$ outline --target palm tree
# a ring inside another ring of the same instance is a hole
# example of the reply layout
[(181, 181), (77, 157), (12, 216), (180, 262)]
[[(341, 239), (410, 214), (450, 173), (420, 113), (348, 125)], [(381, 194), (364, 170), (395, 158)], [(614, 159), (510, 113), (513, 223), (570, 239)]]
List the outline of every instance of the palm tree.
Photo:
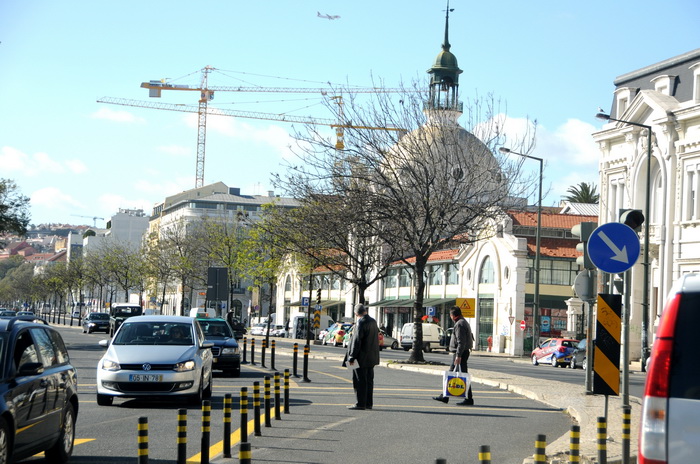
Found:
[(567, 191), (568, 195), (563, 197), (564, 200), (576, 203), (588, 203), (597, 204), (599, 201), (599, 195), (597, 192), (597, 186), (594, 184), (589, 184), (585, 182), (581, 182), (578, 186), (571, 186)]

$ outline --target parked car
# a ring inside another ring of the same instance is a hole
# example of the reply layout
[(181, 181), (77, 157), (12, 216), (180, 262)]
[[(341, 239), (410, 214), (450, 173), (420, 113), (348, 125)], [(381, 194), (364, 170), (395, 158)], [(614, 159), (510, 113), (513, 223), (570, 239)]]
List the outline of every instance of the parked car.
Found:
[(246, 333), (246, 329), (244, 325), (238, 318), (234, 317), (227, 317), (227, 321), (233, 332), (235, 339), (239, 340), (243, 338)]
[(700, 325), (700, 273), (690, 273), (682, 276), (673, 286), (666, 301), (659, 323), (647, 373), (641, 417), (638, 464), (661, 463), (673, 464), (697, 462), (700, 452), (700, 441), (697, 434), (700, 429), (700, 372), (695, 351), (696, 345), (697, 329)]
[(574, 348), (572, 354), (571, 362), (569, 363), (569, 367), (573, 369), (581, 367), (585, 370), (587, 367), (587, 357), (586, 353), (587, 347), (587, 339), (582, 339)]
[(193, 404), (200, 404), (202, 400), (210, 397), (212, 392), (212, 371), (213, 357), (211, 349), (214, 343), (207, 342), (198, 320), (192, 317), (180, 316), (133, 316), (123, 322), (111, 340), (102, 340), (98, 343), (108, 349), (98, 363), (96, 381), (98, 405), (105, 406), (111, 405), (115, 397), (130, 398), (151, 398), (155, 397), (186, 398)]
[(34, 312), (30, 311), (26, 311), (25, 310), (21, 311), (18, 311), (16, 315), (19, 316), (35, 316)]
[(66, 463), (72, 455), (75, 435), (78, 409), (78, 390), (76, 370), (70, 361), (69, 355), (60, 333), (43, 320), (32, 316), (20, 316), (13, 318), (0, 320), (0, 351), (3, 355), (0, 359), (0, 411), (0, 462), (4, 463), (22, 460), (44, 451), (46, 463)]
[[(342, 347), (347, 348), (352, 337), (353, 330), (355, 326), (354, 323), (346, 332), (343, 338)], [(384, 349), (385, 345), (385, 340), (386, 340), (384, 331), (380, 330), (378, 336), (379, 346), (380, 350)], [(394, 338), (388, 337), (396, 342), (396, 346), (398, 347), (398, 342)]]
[(16, 316), (17, 314), (17, 312), (12, 310), (2, 310), (4, 311), (0, 311), (0, 318), (12, 318)]
[[(433, 347), (444, 346), (445, 350), (448, 350), (448, 345), (443, 345), (446, 335), (445, 330), (437, 324), (429, 323), (422, 323), (423, 341), (423, 352), (431, 352)], [(413, 337), (414, 323), (405, 323), (402, 327), (400, 338), (401, 347), (406, 351), (411, 350), (413, 343)]]
[(77, 319), (79, 319), (81, 316), (81, 311), (79, 310), (75, 310), (71, 313), (71, 317)]
[(383, 342), (380, 346), (380, 349), (386, 348), (397, 349), (399, 348), (399, 343), (397, 339), (388, 335), (386, 331), (382, 330), (380, 330), (381, 335), (382, 333), (383, 338)]
[(351, 323), (334, 323), (328, 330), (321, 342), (324, 345), (332, 344), (334, 346), (339, 346), (343, 345), (343, 338), (349, 328), (354, 325)]
[(253, 326), (250, 329), (248, 333), (251, 335), (263, 336), (266, 334), (267, 328), (267, 324), (265, 323), (258, 323)]
[(531, 356), (532, 364), (536, 366), (541, 363), (546, 363), (550, 364), (554, 367), (565, 367), (571, 362), (573, 350), (579, 341), (574, 339), (560, 338), (548, 338), (532, 351)]
[(88, 314), (83, 320), (82, 325), (83, 329), (83, 333), (88, 333), (88, 334), (99, 331), (103, 331), (108, 334), (110, 330), (110, 317), (108, 313), (98, 312), (94, 312)]
[(280, 337), (286, 337), (287, 335), (287, 331), (285, 326), (283, 325), (275, 325), (270, 327), (270, 334), (271, 336)]
[(240, 348), (236, 340), (232, 329), (228, 323), (223, 318), (207, 318), (198, 320), (204, 333), (206, 342), (210, 342), (214, 345), (211, 349), (213, 357), (213, 369), (223, 371), (226, 376), (233, 377), (239, 377), (241, 370), (241, 363)]

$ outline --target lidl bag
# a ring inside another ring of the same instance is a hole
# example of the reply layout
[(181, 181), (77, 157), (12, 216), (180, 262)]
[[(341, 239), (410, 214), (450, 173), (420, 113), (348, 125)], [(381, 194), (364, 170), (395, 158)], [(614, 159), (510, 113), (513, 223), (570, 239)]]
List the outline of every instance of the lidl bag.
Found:
[(466, 372), (461, 372), (461, 370), (443, 371), (443, 397), (458, 397), (465, 398), (470, 385), (470, 375)]

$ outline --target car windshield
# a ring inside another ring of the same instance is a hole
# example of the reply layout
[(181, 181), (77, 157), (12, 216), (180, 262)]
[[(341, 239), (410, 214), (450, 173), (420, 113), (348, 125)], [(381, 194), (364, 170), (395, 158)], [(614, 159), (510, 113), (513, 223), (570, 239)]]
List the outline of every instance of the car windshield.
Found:
[(192, 325), (184, 323), (150, 322), (142, 322), (132, 323), (126, 322), (120, 328), (113, 342), (114, 345), (193, 345), (192, 330)]
[(134, 316), (141, 315), (141, 308), (137, 306), (132, 307), (118, 307), (113, 309), (113, 317), (129, 317)]
[(109, 319), (109, 315), (105, 313), (93, 313), (89, 315), (89, 318), (93, 320), (107, 320)]
[(232, 338), (233, 336), (229, 327), (227, 323), (223, 321), (208, 321), (206, 322), (200, 321), (200, 325), (201, 325), (204, 332), (206, 338)]

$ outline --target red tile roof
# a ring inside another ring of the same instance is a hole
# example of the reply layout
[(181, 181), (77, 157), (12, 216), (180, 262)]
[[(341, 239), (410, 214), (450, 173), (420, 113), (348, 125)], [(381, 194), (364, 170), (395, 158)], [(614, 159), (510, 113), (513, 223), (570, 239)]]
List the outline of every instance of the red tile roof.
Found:
[[(541, 214), (542, 224), (542, 228), (549, 228), (568, 229), (582, 222), (598, 222), (598, 216), (569, 215), (565, 214), (551, 213), (543, 209)], [(507, 214), (513, 219), (513, 224), (517, 225), (535, 227), (537, 226), (537, 211), (529, 211), (525, 212), (517, 211), (511, 211)]]

